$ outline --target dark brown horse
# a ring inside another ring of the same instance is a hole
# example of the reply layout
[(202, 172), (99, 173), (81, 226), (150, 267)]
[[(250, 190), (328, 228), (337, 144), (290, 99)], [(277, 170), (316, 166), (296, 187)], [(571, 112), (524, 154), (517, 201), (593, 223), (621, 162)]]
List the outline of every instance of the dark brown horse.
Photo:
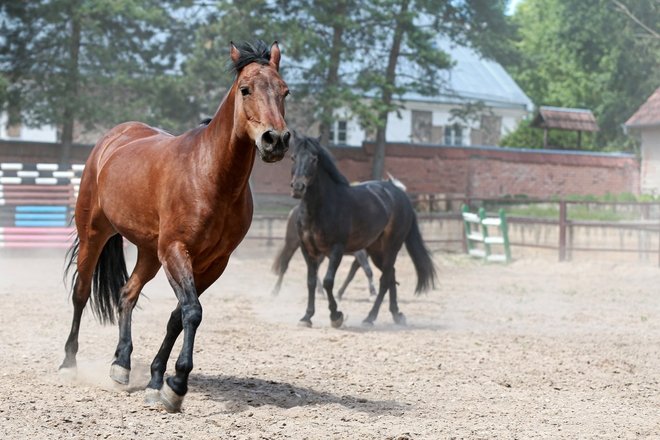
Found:
[(331, 323), (333, 327), (340, 327), (344, 320), (342, 312), (338, 311), (333, 291), (335, 273), (344, 254), (365, 248), (372, 261), (382, 272), (377, 298), (370, 312), (363, 322), (367, 325), (372, 325), (376, 318), (385, 293), (389, 291), (390, 311), (396, 324), (405, 324), (405, 316), (398, 310), (395, 264), (398, 253), (404, 243), (411, 258), (417, 274), (416, 294), (434, 286), (436, 273), (431, 256), (422, 239), (414, 210), (406, 193), (391, 181), (373, 181), (351, 186), (337, 168), (329, 152), (322, 147), (316, 139), (295, 134), (291, 185), (293, 197), (301, 199), (297, 224), (303, 255), (307, 264), (308, 306), (300, 324), (311, 326), (311, 318), (315, 312), (314, 293), (319, 262), (326, 256), (329, 260), (327, 272), (323, 280), (323, 285), (328, 297)]
[[(297, 228), (297, 218), (299, 210), (299, 206), (295, 206), (290, 212), (287, 219), (287, 224), (283, 247), (278, 253), (272, 267), (273, 272), (278, 275), (278, 279), (270, 294), (274, 296), (279, 294), (283, 280), (284, 275), (288, 269), (289, 264), (294, 254), (300, 246), (300, 241)], [(369, 264), (367, 253), (363, 249), (353, 253), (354, 259), (348, 274), (337, 294), (338, 299), (342, 299), (344, 292), (361, 266), (368, 280), (370, 295), (375, 296), (376, 292), (373, 282), (373, 273)], [(321, 280), (317, 280), (317, 291), (320, 295), (324, 294)]]
[[(224, 271), (232, 252), (242, 240), (251, 224), (253, 203), (248, 181), (257, 153), (264, 162), (280, 161), (287, 150), (290, 134), (284, 119), (284, 101), (289, 89), (279, 74), (280, 51), (276, 42), (270, 47), (259, 41), (255, 44), (231, 45), (230, 55), (235, 73), (235, 80), (211, 121), (177, 137), (139, 122), (128, 122), (113, 128), (96, 144), (86, 164), (75, 212), (77, 239), (70, 253), (69, 266), (77, 259), (72, 295), (74, 310), (71, 330), (65, 346), (66, 356), (60, 369), (75, 370), (81, 314), (92, 293), (91, 308), (102, 323), (119, 323), (119, 339), (110, 371), (111, 377), (120, 384), (128, 384), (132, 348), (131, 315), (143, 286), (154, 277), (162, 265), (179, 303), (170, 317), (165, 338), (151, 365), (151, 380), (148, 385), (146, 398), (149, 403), (162, 403), (168, 411), (179, 411), (188, 388), (188, 376), (193, 367), (193, 348), (196, 331), (202, 319), (202, 309), (198, 298)], [(123, 236), (138, 247), (137, 262), (132, 274), (128, 278), (123, 253)], [(183, 343), (175, 368), (175, 374), (164, 381), (167, 362), (176, 339), (183, 330)]]

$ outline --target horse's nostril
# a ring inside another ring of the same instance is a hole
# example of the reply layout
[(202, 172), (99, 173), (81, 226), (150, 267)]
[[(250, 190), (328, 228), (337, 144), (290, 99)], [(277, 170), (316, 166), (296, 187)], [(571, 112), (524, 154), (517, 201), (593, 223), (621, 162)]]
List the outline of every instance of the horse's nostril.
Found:
[(273, 132), (271, 131), (266, 131), (262, 136), (262, 141), (267, 144), (274, 144), (275, 142), (273, 136)]
[(288, 131), (284, 133), (282, 137), (283, 143), (286, 145), (288, 145), (291, 135)]

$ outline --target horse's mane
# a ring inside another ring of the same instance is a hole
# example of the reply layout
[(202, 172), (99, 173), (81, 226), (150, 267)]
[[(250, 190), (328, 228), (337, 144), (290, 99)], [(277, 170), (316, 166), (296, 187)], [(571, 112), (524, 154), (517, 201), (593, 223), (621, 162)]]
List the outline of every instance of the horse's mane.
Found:
[(318, 157), (318, 163), (328, 174), (332, 180), (339, 184), (350, 186), (350, 184), (347, 178), (341, 173), (337, 167), (334, 159), (330, 152), (320, 144), (318, 140), (314, 138), (296, 134), (294, 137), (295, 150), (296, 152), (301, 149), (305, 149)]
[(232, 66), (232, 71), (237, 74), (246, 66), (254, 62), (264, 65), (270, 64), (270, 48), (263, 40), (258, 40), (253, 43), (247, 42), (242, 42), (234, 44), (240, 54), (239, 58)]

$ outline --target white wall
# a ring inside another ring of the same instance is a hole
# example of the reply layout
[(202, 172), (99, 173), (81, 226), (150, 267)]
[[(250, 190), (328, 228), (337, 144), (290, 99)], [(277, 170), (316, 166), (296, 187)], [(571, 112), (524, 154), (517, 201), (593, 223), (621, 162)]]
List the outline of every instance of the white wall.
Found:
[(24, 126), (26, 125), (21, 126), (19, 137), (10, 137), (7, 132), (7, 113), (0, 113), (0, 139), (5, 140), (35, 141), (40, 142), (57, 142), (57, 130), (55, 127), (47, 125), (37, 128), (31, 128)]
[(641, 165), (641, 189), (642, 193), (658, 195), (660, 192), (660, 127), (640, 128), (641, 136), (641, 154), (642, 158)]
[[(442, 126), (450, 124), (451, 110), (457, 106), (453, 105), (435, 103), (413, 102), (404, 104), (404, 108), (397, 113), (393, 112), (389, 114), (386, 136), (387, 142), (402, 142), (407, 143), (411, 142), (412, 110), (431, 111), (433, 125)], [(491, 108), (493, 114), (502, 118), (501, 131), (502, 136), (516, 129), (520, 121), (528, 115), (525, 109)], [(348, 146), (360, 147), (367, 136), (365, 131), (361, 128), (357, 119), (351, 117), (348, 109), (342, 109), (335, 112), (335, 117), (348, 119), (347, 130), (347, 142)], [(470, 130), (463, 130), (463, 145), (470, 145)], [(479, 128), (479, 122), (474, 122), (467, 125), (472, 128)]]

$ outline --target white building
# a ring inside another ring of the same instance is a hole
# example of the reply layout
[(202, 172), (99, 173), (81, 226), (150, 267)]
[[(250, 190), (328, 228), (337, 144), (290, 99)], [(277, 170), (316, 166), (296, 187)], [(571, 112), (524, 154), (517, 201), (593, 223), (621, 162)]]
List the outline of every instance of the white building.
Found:
[[(401, 111), (389, 114), (386, 137), (387, 142), (461, 146), (482, 145), (496, 145), (502, 136), (516, 129), (521, 120), (528, 117), (533, 110), (533, 103), (498, 62), (482, 58), (475, 50), (448, 42), (441, 42), (440, 46), (448, 53), (455, 64), (451, 69), (443, 72), (443, 92), (436, 96), (425, 96), (414, 93), (406, 93), (399, 102), (402, 107)], [(365, 140), (373, 140), (373, 136), (363, 130), (358, 119), (351, 116), (347, 109), (341, 109), (336, 112), (337, 117), (332, 134), (333, 144), (360, 147)], [(474, 109), (464, 121), (453, 116), (452, 110), (465, 109), (468, 103)]]
[(57, 129), (53, 126), (49, 126), (47, 125), (36, 128), (32, 128), (21, 124), (8, 125), (8, 119), (6, 111), (5, 112), (0, 113), (0, 140), (30, 141), (39, 142), (57, 142)]
[(640, 135), (641, 141), (641, 163), (640, 188), (642, 193), (658, 195), (660, 192), (660, 86), (635, 113), (626, 121), (625, 125), (628, 129), (636, 132)]

